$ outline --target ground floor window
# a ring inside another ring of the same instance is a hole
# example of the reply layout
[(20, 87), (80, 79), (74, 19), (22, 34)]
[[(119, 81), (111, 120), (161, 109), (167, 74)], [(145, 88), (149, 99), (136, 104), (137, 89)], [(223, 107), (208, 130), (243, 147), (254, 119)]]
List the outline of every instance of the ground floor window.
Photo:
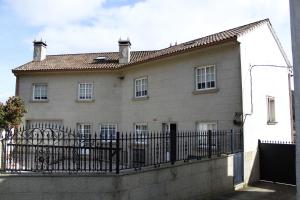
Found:
[(148, 127), (147, 123), (135, 123), (135, 139), (137, 143), (147, 143), (146, 139), (148, 132)]
[[(198, 145), (200, 148), (203, 147), (207, 147), (208, 145), (208, 131), (212, 131), (213, 132), (217, 131), (217, 123), (215, 122), (197, 122), (196, 125), (196, 130), (198, 133)], [(216, 138), (217, 137), (213, 137), (212, 140), (212, 145), (215, 146), (216, 146), (217, 143)]]
[(111, 140), (109, 139), (115, 140), (116, 138), (117, 126), (116, 124), (112, 124), (106, 123), (108, 124), (101, 124), (100, 127), (100, 132), (102, 140)]
[(81, 146), (88, 146), (89, 142), (89, 140), (88, 140), (91, 135), (92, 131), (92, 126), (91, 124), (83, 123), (77, 123), (77, 136), (79, 137)]

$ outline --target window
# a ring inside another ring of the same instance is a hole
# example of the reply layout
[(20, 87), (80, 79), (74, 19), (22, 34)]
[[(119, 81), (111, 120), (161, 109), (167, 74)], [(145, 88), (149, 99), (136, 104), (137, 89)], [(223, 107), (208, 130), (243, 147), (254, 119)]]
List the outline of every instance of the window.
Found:
[(275, 98), (273, 97), (268, 96), (267, 99), (267, 111), (268, 119), (267, 123), (272, 124), (272, 123), (276, 123), (275, 112)]
[(91, 136), (92, 129), (92, 125), (90, 124), (78, 123), (77, 126), (78, 138), (79, 136), (80, 141), (79, 141), (81, 146), (88, 146), (89, 144), (89, 139), (88, 141), (90, 134)]
[(146, 143), (145, 139), (147, 135), (148, 131), (148, 128), (146, 123), (138, 123), (136, 124), (135, 125), (135, 132), (136, 142), (139, 143)]
[(196, 68), (196, 90), (200, 90), (211, 89), (216, 88), (216, 78), (215, 65), (211, 65), (209, 66), (205, 66)]
[(214, 122), (204, 123), (200, 122), (198, 123), (197, 124), (197, 131), (207, 131), (211, 130), (212, 131), (216, 131), (217, 129), (217, 124)]
[(148, 93), (148, 82), (147, 77), (142, 77), (144, 78), (135, 79), (135, 97), (138, 98), (143, 97), (147, 97)]
[(81, 100), (92, 100), (93, 98), (93, 84), (91, 83), (79, 83), (78, 90), (79, 90), (78, 93), (78, 99)]
[(116, 139), (117, 125), (115, 124), (101, 124), (100, 127), (100, 131), (102, 139), (103, 140), (110, 140), (110, 139), (114, 140)]
[(33, 84), (33, 100), (38, 100), (36, 101), (42, 100), (46, 100), (48, 99), (47, 94), (47, 84)]
[[(217, 123), (213, 122), (208, 122), (204, 123), (202, 122), (198, 122), (196, 125), (196, 131), (200, 132), (198, 140), (198, 147), (201, 148), (206, 148), (208, 147), (208, 143), (207, 139), (208, 139), (207, 131), (209, 131), (209, 130), (213, 132), (217, 131)], [(217, 137), (212, 137), (212, 146), (215, 147), (216, 147), (217, 141)]]

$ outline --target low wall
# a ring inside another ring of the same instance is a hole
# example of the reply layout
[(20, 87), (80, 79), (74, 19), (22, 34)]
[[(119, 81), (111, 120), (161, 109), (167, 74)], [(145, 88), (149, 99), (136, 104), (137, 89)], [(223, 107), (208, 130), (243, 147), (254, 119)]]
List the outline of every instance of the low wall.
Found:
[(161, 167), (154, 169), (144, 170), (140, 172), (115, 175), (88, 176), (78, 175), (67, 175), (63, 176), (53, 175), (0, 175), (0, 200), (14, 200), (18, 199), (27, 200), (105, 200), (160, 200), (170, 199), (174, 200), (185, 199), (203, 199), (208, 198), (233, 191), (233, 156), (228, 156), (209, 160), (197, 161)]

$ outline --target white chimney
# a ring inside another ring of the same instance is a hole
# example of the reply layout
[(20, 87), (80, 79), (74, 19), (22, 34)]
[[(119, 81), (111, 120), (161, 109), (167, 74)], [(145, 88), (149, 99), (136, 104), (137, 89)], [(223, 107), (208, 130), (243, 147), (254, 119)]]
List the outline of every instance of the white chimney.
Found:
[(36, 41), (36, 39), (33, 43), (34, 45), (33, 60), (34, 61), (41, 61), (45, 59), (46, 57), (46, 50), (47, 44), (41, 40), (40, 41)]
[(129, 39), (125, 40), (121, 40), (121, 39), (118, 41), (119, 45), (119, 64), (126, 64), (130, 62), (130, 50), (131, 44)]

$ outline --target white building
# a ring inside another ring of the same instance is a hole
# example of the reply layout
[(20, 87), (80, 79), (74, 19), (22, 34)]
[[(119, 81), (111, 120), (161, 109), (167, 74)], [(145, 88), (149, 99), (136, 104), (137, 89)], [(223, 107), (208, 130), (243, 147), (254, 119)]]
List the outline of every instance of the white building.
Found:
[(245, 182), (257, 180), (259, 175), (258, 168), (257, 147), (258, 139), (269, 140), (291, 140), (291, 130), (290, 65), (268, 19), (266, 19), (163, 49), (154, 51), (130, 51), (131, 42), (127, 40), (119, 40), (119, 52), (54, 55), (46, 55), (46, 44), (41, 41), (34, 41), (34, 60), (13, 70), (17, 80), (16, 93), (24, 99), (28, 111), (24, 119), (24, 123), (31, 124), (42, 122), (60, 124), (76, 128), (84, 134), (95, 132), (137, 131), (145, 134), (147, 130), (160, 131), (168, 129), (171, 124), (178, 130), (199, 130), (240, 128), (243, 124), (244, 136)]

